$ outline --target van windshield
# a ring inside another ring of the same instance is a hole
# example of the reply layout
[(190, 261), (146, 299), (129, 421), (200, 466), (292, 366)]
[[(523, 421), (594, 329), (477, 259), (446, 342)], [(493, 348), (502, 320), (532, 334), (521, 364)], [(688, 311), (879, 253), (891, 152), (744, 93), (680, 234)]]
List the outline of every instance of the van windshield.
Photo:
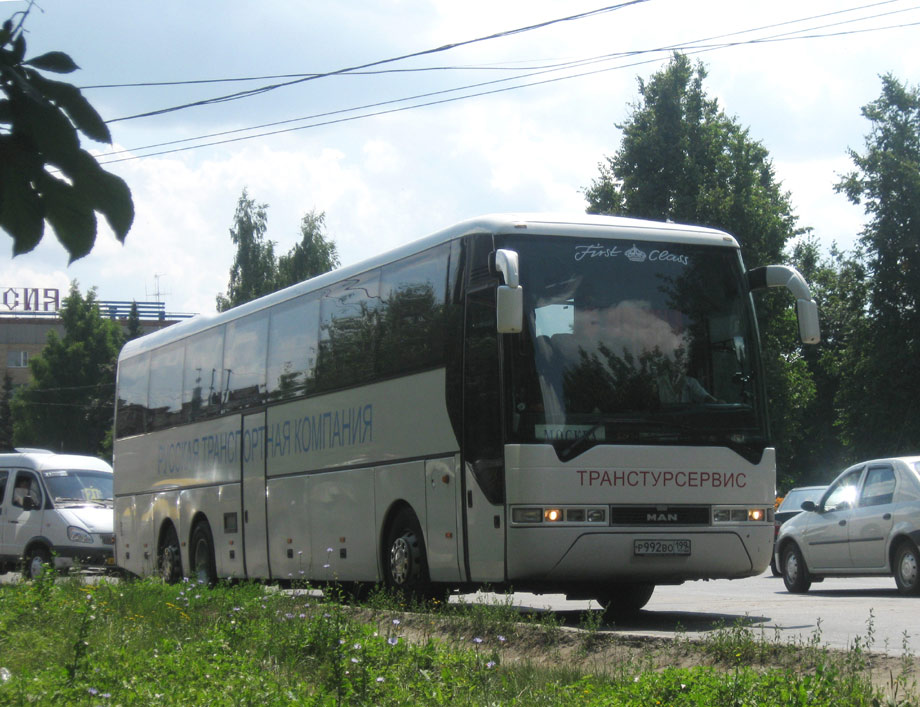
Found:
[(50, 495), (55, 502), (103, 503), (113, 501), (113, 475), (107, 472), (87, 470), (54, 470), (42, 472)]

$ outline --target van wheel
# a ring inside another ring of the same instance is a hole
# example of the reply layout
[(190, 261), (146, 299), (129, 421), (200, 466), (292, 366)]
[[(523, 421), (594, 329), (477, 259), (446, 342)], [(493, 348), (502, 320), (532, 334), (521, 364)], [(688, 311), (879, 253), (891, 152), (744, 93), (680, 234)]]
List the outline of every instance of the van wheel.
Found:
[(905, 539), (898, 547), (895, 554), (894, 570), (895, 580), (900, 593), (906, 595), (915, 595), (920, 594), (920, 561), (917, 548)]
[(216, 584), (217, 580), (214, 552), (213, 536), (208, 521), (203, 521), (197, 524), (191, 538), (191, 552), (190, 559), (192, 570), (197, 582), (209, 586)]
[(430, 585), (422, 531), (415, 515), (408, 507), (399, 511), (391, 524), (387, 537), (385, 561), (386, 584), (395, 590), (421, 598), (426, 597), (430, 590)]
[(175, 529), (170, 525), (161, 542), (158, 554), (158, 568), (160, 578), (165, 582), (171, 584), (180, 581), (182, 575), (180, 551), (178, 538)]
[(801, 552), (795, 544), (791, 543), (782, 550), (782, 574), (784, 583), (789, 593), (806, 593), (812, 584), (812, 580)]
[(46, 548), (42, 546), (37, 546), (32, 548), (26, 558), (23, 574), (26, 579), (35, 580), (39, 578), (45, 570), (47, 565), (51, 562), (50, 554)]

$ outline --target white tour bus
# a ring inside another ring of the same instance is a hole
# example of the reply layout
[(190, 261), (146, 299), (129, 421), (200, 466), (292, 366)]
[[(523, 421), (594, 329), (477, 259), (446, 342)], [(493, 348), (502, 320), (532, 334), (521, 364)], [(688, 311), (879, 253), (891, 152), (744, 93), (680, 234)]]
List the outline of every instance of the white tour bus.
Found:
[(116, 564), (139, 576), (157, 573), (169, 582), (191, 575), (210, 582), (223, 577), (383, 584), (417, 593), (485, 586), (597, 599), (613, 611), (635, 611), (647, 602), (656, 584), (756, 575), (768, 566), (773, 543), (775, 475), (752, 290), (785, 285), (796, 296), (801, 340), (818, 342), (817, 308), (800, 273), (780, 265), (745, 271), (736, 239), (713, 229), (601, 216), (499, 215), (470, 220), (380, 257), (320, 276), (217, 315), (196, 317), (126, 344), (118, 361), (115, 456)]

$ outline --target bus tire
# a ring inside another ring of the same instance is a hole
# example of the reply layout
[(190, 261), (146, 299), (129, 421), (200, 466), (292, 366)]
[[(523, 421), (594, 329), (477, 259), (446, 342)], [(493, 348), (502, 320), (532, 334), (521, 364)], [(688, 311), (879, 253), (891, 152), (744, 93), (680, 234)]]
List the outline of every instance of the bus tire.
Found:
[(51, 557), (47, 548), (42, 545), (35, 545), (29, 551), (25, 558), (23, 569), (23, 574), (25, 579), (32, 580), (38, 579), (47, 568), (51, 561)]
[(190, 556), (191, 572), (197, 583), (213, 587), (217, 582), (217, 577), (214, 550), (213, 536), (209, 524), (205, 519), (195, 525), (191, 538), (191, 551)]
[(790, 542), (783, 548), (781, 556), (782, 563), (781, 568), (784, 583), (789, 593), (806, 593), (810, 588), (812, 580), (803, 556), (796, 544)]
[(174, 528), (170, 523), (162, 538), (158, 550), (157, 559), (159, 576), (165, 583), (173, 584), (181, 580), (182, 576), (181, 558), (178, 537)]
[(893, 566), (895, 579), (899, 592), (904, 595), (910, 596), (920, 594), (920, 556), (916, 547), (907, 539), (901, 541), (895, 552)]
[(384, 561), (385, 569), (385, 579), (387, 586), (405, 594), (419, 598), (427, 596), (430, 586), (423, 535), (418, 520), (410, 508), (403, 508), (397, 513), (389, 527), (386, 540)]
[(650, 583), (623, 583), (615, 586), (598, 600), (604, 611), (604, 618), (608, 622), (635, 616), (648, 603), (655, 589), (655, 585)]

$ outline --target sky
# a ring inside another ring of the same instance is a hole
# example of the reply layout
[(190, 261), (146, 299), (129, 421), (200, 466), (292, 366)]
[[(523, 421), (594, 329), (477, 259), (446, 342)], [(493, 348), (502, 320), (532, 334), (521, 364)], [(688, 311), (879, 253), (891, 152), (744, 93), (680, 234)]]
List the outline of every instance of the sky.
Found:
[[(769, 150), (777, 178), (789, 193), (800, 226), (811, 228), (824, 247), (852, 248), (864, 224), (864, 212), (833, 187), (853, 166), (848, 150), (862, 151), (870, 128), (860, 108), (879, 97), (884, 73), (915, 87), (920, 66), (920, 0), (833, 0), (746, 2), (735, 0), (647, 0), (607, 6), (598, 1), (548, 0), (350, 0), (343, 2), (204, 0), (38, 0), (26, 20), (27, 58), (52, 50), (68, 52), (81, 69), (62, 78), (78, 86), (110, 126), (112, 146), (85, 140), (83, 145), (130, 186), (137, 216), (124, 244), (119, 243), (102, 219), (93, 252), (72, 264), (49, 226), (35, 251), (12, 258), (12, 239), (0, 231), (0, 288), (67, 288), (76, 279), (82, 292), (94, 286), (100, 300), (163, 301), (168, 312), (213, 313), (217, 294), (226, 290), (235, 250), (228, 234), (242, 190), (269, 208), (267, 236), (283, 254), (299, 240), (301, 218), (312, 209), (322, 213), (343, 265), (351, 265), (471, 217), (495, 212), (585, 212), (584, 191), (598, 175), (598, 165), (619, 148), (622, 124), (637, 104), (639, 83), (664, 67), (676, 46), (707, 68), (704, 90)], [(241, 97), (143, 117), (132, 116), (292, 81), (273, 77), (337, 72)], [(23, 0), (0, 0), (0, 20), (27, 8)]]

